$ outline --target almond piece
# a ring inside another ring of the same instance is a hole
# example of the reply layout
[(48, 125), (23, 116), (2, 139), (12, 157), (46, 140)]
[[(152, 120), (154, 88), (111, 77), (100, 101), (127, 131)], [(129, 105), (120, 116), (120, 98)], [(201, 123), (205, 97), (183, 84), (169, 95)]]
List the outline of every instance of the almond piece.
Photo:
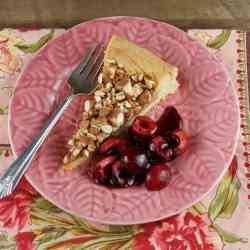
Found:
[(105, 92), (101, 90), (97, 90), (96, 92), (95, 90), (95, 94), (94, 92), (95, 96), (105, 97), (106, 93), (105, 95)]
[(124, 112), (126, 108), (125, 107), (124, 102), (119, 102), (121, 103), (117, 103), (118, 109), (116, 109), (120, 112)]
[(102, 78), (102, 83), (112, 82), (112, 80), (109, 74), (109, 69), (108, 71), (109, 64), (107, 67), (103, 68), (103, 72), (102, 70), (103, 75), (102, 77), (103, 79)]
[(124, 103), (124, 106), (129, 109), (130, 108), (133, 106), (126, 100)]
[(133, 87), (133, 97), (137, 98), (138, 96), (142, 94), (143, 90), (143, 89), (139, 84), (135, 84)]
[(113, 79), (114, 79), (116, 73), (117, 67), (117, 65), (113, 64), (111, 64), (108, 68), (108, 72), (107, 72), (110, 78)]
[(82, 134), (85, 135), (88, 133), (88, 129), (86, 129), (82, 128), (81, 131)]
[(97, 137), (94, 135), (88, 132), (87, 135), (88, 137), (95, 141), (97, 140)]
[(101, 134), (97, 135), (97, 141), (100, 143), (104, 141), (109, 135), (110, 134), (100, 133)]
[(102, 109), (103, 105), (101, 102), (102, 101), (98, 102), (97, 102), (94, 107), (97, 111), (98, 110)]
[(133, 88), (131, 82), (132, 81), (128, 81), (124, 87), (123, 86), (123, 90), (127, 95), (132, 96), (133, 96)]
[(70, 162), (70, 158), (69, 154), (66, 154), (63, 159), (63, 164), (66, 164)]
[(117, 80), (115, 83), (115, 88), (120, 91), (123, 90), (123, 89), (125, 86), (130, 80), (128, 76), (123, 76), (122, 78)]
[(89, 144), (87, 148), (88, 151), (90, 152), (94, 152), (96, 149), (96, 145), (94, 144)]
[(105, 106), (100, 110), (100, 116), (108, 116), (112, 111), (113, 110), (113, 106), (110, 104), (109, 104)]
[(150, 102), (152, 98), (152, 96), (150, 91), (146, 89), (147, 90), (144, 90), (142, 94), (139, 96), (138, 101), (141, 105), (144, 105), (150, 103)]
[(106, 59), (107, 63), (112, 64), (116, 64), (116, 61), (113, 59), (107, 59), (109, 58)]
[(111, 96), (114, 96), (116, 92), (115, 88), (112, 88), (111, 92)]
[(110, 105), (112, 102), (112, 94), (111, 93), (107, 93), (107, 95), (103, 100), (103, 105), (105, 106), (106, 105)]
[(105, 86), (106, 91), (110, 92), (111, 91), (113, 87), (112, 83), (108, 82)]
[(95, 120), (95, 124), (97, 124), (99, 126), (105, 125), (109, 122), (107, 122), (107, 118), (105, 116), (101, 116), (99, 115)]
[(68, 145), (72, 146), (75, 145), (75, 140), (76, 139), (72, 138), (68, 141)]
[(111, 125), (107, 124), (108, 125), (102, 125), (101, 128), (102, 131), (107, 134), (111, 134), (113, 129)]
[(71, 152), (71, 154), (76, 147), (76, 145), (74, 145), (69, 148), (69, 152)]
[(87, 158), (88, 158), (90, 154), (88, 150), (86, 149), (84, 150), (83, 151), (83, 155)]
[(88, 137), (84, 135), (85, 136), (81, 136), (79, 140), (80, 144), (84, 147), (86, 147), (90, 142), (92, 140)]
[(115, 97), (117, 101), (123, 101), (126, 97), (124, 93), (125, 92), (121, 92), (117, 93)]
[(130, 119), (129, 120), (136, 116), (141, 110), (143, 108), (140, 106), (133, 106), (133, 107), (127, 115), (128, 115), (128, 118), (126, 119)]
[(105, 99), (103, 102), (104, 107), (112, 106), (112, 100), (111, 96), (109, 96), (106, 98)]
[(86, 131), (89, 131), (85, 128), (81, 128), (81, 126), (79, 129), (79, 133), (80, 137), (86, 134)]
[(83, 112), (81, 115), (81, 119), (83, 120), (87, 120), (89, 118), (89, 114), (87, 112)]
[(92, 118), (94, 119), (91, 119), (90, 123), (90, 127), (98, 127), (99, 126), (99, 122), (98, 122), (97, 118)]
[(92, 127), (89, 129), (89, 133), (90, 133), (96, 136), (100, 133), (100, 130), (96, 127)]
[(134, 112), (136, 116), (141, 110), (143, 108), (140, 106), (136, 106), (134, 109)]
[(103, 80), (103, 73), (100, 73), (98, 76), (98, 83), (101, 84), (102, 84)]
[(78, 146), (73, 150), (72, 155), (73, 157), (77, 157), (80, 153), (81, 152), (83, 147), (82, 146)]
[(81, 127), (79, 128), (87, 129), (89, 127), (90, 121), (88, 120), (82, 120), (79, 125)]
[(139, 81), (138, 80), (138, 75), (136, 74), (134, 74), (129, 77), (135, 82)]
[(70, 161), (66, 163), (64, 163), (63, 170), (66, 171), (70, 171), (78, 167), (79, 165), (80, 164), (87, 159), (85, 158), (87, 157), (81, 156), (77, 158), (72, 160), (73, 161)]
[(118, 76), (122, 76), (126, 74), (127, 74), (125, 70), (123, 70), (125, 69), (118, 66), (120, 65), (117, 65), (118, 67), (116, 71), (116, 73)]
[(95, 96), (95, 100), (97, 103), (101, 102), (102, 98), (99, 96)]
[(144, 77), (145, 86), (149, 89), (151, 89), (155, 87), (156, 86), (156, 82), (152, 80), (152, 79), (147, 76)]
[(116, 71), (116, 74), (114, 80), (117, 81), (124, 79), (125, 79), (125, 78), (127, 75), (126, 71), (123, 69), (119, 69), (119, 67)]
[(81, 133), (80, 129), (78, 129), (73, 136), (74, 139), (79, 139), (81, 137)]
[(86, 100), (84, 104), (84, 108), (85, 112), (90, 112), (90, 111), (94, 105), (94, 101), (92, 100)]
[(141, 82), (143, 80), (144, 76), (141, 72), (138, 76), (138, 81)]
[(109, 120), (110, 120), (111, 124), (116, 127), (119, 127), (123, 125), (124, 124), (124, 120), (125, 120), (124, 114), (123, 112), (115, 111), (113, 112), (112, 113)]

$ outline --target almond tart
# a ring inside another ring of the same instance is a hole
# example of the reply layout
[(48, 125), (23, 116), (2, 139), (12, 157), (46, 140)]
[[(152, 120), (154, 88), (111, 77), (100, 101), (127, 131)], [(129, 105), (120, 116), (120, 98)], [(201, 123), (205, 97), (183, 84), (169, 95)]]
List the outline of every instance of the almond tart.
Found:
[(85, 101), (84, 106), (84, 110), (81, 116), (81, 120), (76, 130), (68, 142), (69, 150), (63, 160), (63, 170), (71, 170), (77, 168), (85, 161), (89, 160), (91, 155), (106, 138), (116, 133), (122, 128), (128, 126), (137, 115), (146, 113), (170, 94), (175, 93), (179, 85), (176, 79), (178, 71), (176, 67), (167, 63), (147, 49), (139, 46), (122, 37), (117, 36), (113, 36), (108, 45), (105, 52), (103, 69), (98, 78), (98, 86), (92, 97)]

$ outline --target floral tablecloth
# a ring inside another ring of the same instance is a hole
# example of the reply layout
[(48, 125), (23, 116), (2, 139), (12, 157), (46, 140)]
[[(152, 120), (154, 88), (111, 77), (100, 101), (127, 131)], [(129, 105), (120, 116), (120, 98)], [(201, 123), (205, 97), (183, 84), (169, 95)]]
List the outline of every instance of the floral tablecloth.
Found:
[[(199, 41), (222, 60), (228, 68), (232, 78), (232, 83), (235, 88), (240, 102), (241, 118), (241, 134), (238, 144), (237, 152), (227, 172), (222, 180), (206, 198), (180, 214), (154, 223), (132, 226), (114, 226), (95, 224), (68, 214), (51, 204), (36, 192), (24, 178), (16, 191), (9, 197), (0, 200), (0, 249), (13, 250), (59, 249), (76, 250), (90, 250), (94, 249), (103, 250), (203, 250), (250, 250), (250, 212), (249, 208), (250, 190), (250, 172), (249, 151), (250, 143), (249, 96), (247, 68), (248, 64), (247, 60), (250, 55), (250, 34), (239, 31), (217, 30), (192, 30), (188, 33)], [(33, 30), (17, 29), (2, 29), (0, 33), (0, 175), (13, 160), (13, 158), (9, 143), (7, 123), (8, 119), (8, 106), (15, 82), (22, 69), (42, 46), (46, 44), (50, 39), (62, 33), (63, 29), (50, 30), (46, 29)]]

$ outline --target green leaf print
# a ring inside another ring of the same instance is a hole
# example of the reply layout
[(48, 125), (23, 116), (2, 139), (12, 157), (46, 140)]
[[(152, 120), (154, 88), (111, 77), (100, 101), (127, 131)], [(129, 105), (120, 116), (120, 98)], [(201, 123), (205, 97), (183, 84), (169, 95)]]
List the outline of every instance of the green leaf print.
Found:
[(36, 42), (30, 44), (20, 43), (15, 44), (15, 48), (16, 47), (25, 53), (34, 53), (36, 52), (45, 45), (48, 41), (52, 39), (54, 35), (54, 30), (52, 29), (49, 33), (43, 36)]
[(0, 107), (0, 115), (3, 115), (8, 114), (8, 106), (4, 106)]
[(235, 210), (238, 204), (239, 198), (240, 183), (238, 178), (237, 177), (237, 176), (233, 177), (228, 174), (226, 174), (219, 185), (215, 196), (211, 202), (208, 209), (208, 214), (211, 220), (215, 221), (217, 217), (227, 218), (231, 218), (231, 217)]
[(238, 177), (237, 177), (233, 179), (233, 181), (230, 186), (229, 189), (228, 195), (225, 203), (219, 216), (219, 217), (228, 219), (232, 217), (232, 215), (234, 212), (238, 204), (239, 200), (239, 192), (241, 185), (239, 181)]
[(248, 115), (245, 120), (247, 125), (246, 129), (250, 129), (250, 117)]
[(105, 237), (101, 237), (96, 239), (90, 240), (86, 242), (81, 245), (82, 246), (84, 250), (91, 250), (99, 247), (100, 249), (100, 246), (106, 246), (118, 243), (120, 242), (129, 241), (131, 240), (131, 235), (126, 235), (128, 236), (121, 236)]
[(201, 215), (207, 213), (207, 210), (205, 206), (202, 202), (199, 202), (195, 204), (191, 207), (196, 211), (194, 212), (196, 212)]
[(47, 232), (43, 233), (39, 235), (36, 239), (36, 240), (39, 246), (40, 245), (44, 243), (51, 242), (52, 242), (57, 239), (63, 236), (66, 232), (66, 230), (58, 229), (53, 230), (55, 231)]
[(231, 34), (231, 31), (229, 30), (222, 30), (222, 32), (217, 36), (213, 39), (208, 41), (206, 45), (211, 48), (216, 49), (218, 49), (222, 47), (228, 40)]
[(230, 232), (228, 232), (223, 229), (217, 224), (214, 224), (210, 226), (219, 234), (223, 241), (223, 242), (228, 243), (237, 243), (235, 242), (247, 243), (248, 241), (248, 240), (244, 238), (240, 238), (240, 237)]
[(217, 190), (216, 194), (214, 198), (211, 202), (208, 209), (208, 214), (211, 220), (213, 221), (218, 217), (222, 210), (226, 201), (228, 192), (229, 192), (230, 185), (232, 181), (232, 177), (227, 174), (223, 179), (219, 185), (217, 189)]
[(1, 233), (0, 236), (0, 249), (3, 250), (15, 250), (16, 248), (16, 243), (13, 238), (13, 237), (10, 236), (4, 233)]
[(99, 246), (101, 247), (97, 249), (100, 250), (131, 250), (132, 248), (133, 243), (133, 239), (132, 239), (128, 241), (127, 240), (123, 242), (123, 241), (116, 243), (118, 242), (111, 242), (106, 245)]
[[(104, 250), (127, 250), (132, 243), (129, 243), (135, 234), (137, 227), (135, 226), (98, 226), (75, 216), (64, 212), (56, 207), (48, 201), (39, 196), (32, 205), (30, 212), (31, 216), (32, 224), (38, 226), (36, 231), (36, 241), (39, 246), (39, 249), (53, 250), (58, 249), (74, 249), (76, 250), (81, 249), (88, 250), (104, 248)], [(60, 237), (65, 234), (71, 238)]]
[(131, 226), (127, 225), (129, 226), (124, 225), (126, 226), (118, 225), (109, 225), (109, 228), (110, 232), (115, 233), (120, 233), (129, 232), (133, 232), (134, 230), (134, 226)]
[(44, 210), (46, 210), (52, 213), (53, 212), (58, 213), (56, 212), (61, 212), (61, 210), (45, 199), (41, 197), (37, 199), (36, 199), (34, 203), (33, 204), (34, 207)]
[(118, 243), (114, 244), (112, 243), (104, 246), (102, 246), (97, 250), (118, 250), (120, 248), (121, 244), (122, 243)]
[(126, 242), (124, 245), (117, 249), (118, 250), (128, 250), (132, 249), (133, 244), (134, 240), (132, 238), (131, 240)]
[(114, 245), (119, 247), (126, 246), (127, 242), (131, 241), (132, 240), (132, 236), (127, 234), (128, 235), (110, 236), (106, 237), (90, 238), (86, 237), (86, 239), (77, 238), (50, 244), (52, 245), (48, 245), (46, 249), (50, 250), (61, 249), (65, 249), (67, 246), (70, 249), (78, 250), (82, 249), (87, 250), (99, 249), (102, 248), (107, 247), (108, 250), (111, 250)]
[(70, 250), (84, 250), (82, 246), (75, 246), (70, 248), (68, 249)]

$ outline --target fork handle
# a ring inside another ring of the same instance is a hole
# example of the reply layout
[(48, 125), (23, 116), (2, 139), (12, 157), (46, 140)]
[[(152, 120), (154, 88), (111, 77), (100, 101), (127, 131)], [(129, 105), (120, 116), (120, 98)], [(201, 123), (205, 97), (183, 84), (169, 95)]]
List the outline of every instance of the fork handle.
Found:
[(61, 116), (65, 110), (69, 105), (75, 96), (73, 95), (66, 97), (56, 110), (50, 117), (40, 132), (24, 152), (12, 163), (8, 169), (0, 179), (0, 198), (1, 196), (1, 189), (7, 188), (4, 186), (9, 186), (11, 190), (9, 191), (7, 195), (11, 193), (15, 188), (26, 171), (31, 161), (34, 157), (36, 153), (39, 149), (42, 144)]

